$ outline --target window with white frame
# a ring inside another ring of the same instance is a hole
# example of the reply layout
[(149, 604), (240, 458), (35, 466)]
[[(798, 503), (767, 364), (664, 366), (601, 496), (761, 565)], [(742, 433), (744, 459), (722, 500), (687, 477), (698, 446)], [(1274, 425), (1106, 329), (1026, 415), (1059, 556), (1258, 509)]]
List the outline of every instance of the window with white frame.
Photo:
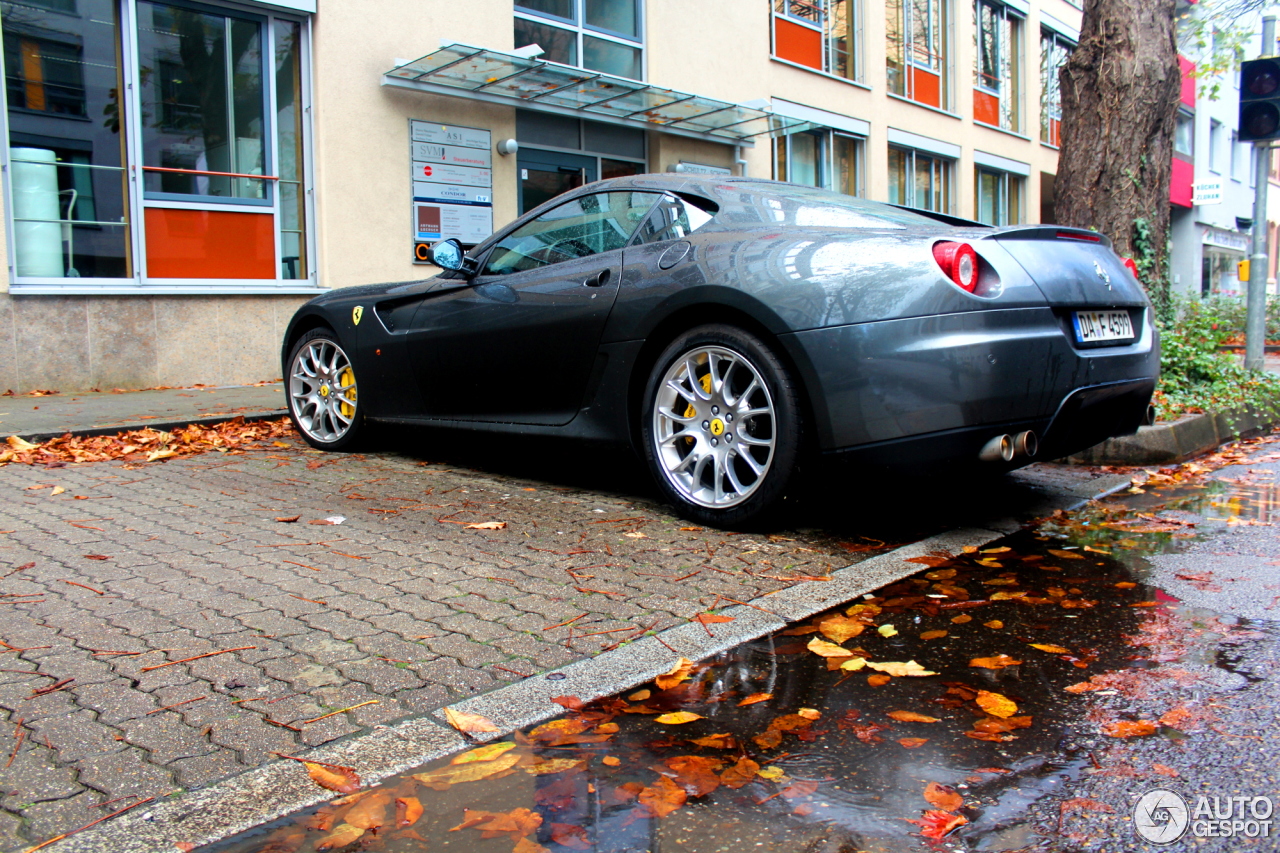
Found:
[(975, 4), (975, 41), (976, 53), (974, 89), (974, 120), (1016, 132), (1021, 130), (1021, 91), (1022, 17), (1002, 4), (978, 0)]
[(852, 80), (861, 79), (860, 51), (861, 15), (858, 0), (772, 0), (772, 15), (773, 55), (777, 58), (796, 63), (839, 77)]
[(516, 0), (514, 8), (514, 46), (518, 48), (536, 44), (545, 51), (541, 58), (551, 61), (598, 71), (621, 77), (640, 80), (644, 77), (642, 14), (641, 0)]
[(886, 0), (886, 65), (889, 92), (936, 108), (949, 109), (949, 61), (950, 0)]
[(862, 138), (834, 130), (810, 130), (778, 137), (774, 141), (774, 179), (828, 189), (854, 196), (862, 196)]
[(1210, 172), (1218, 174), (1223, 171), (1222, 163), (1224, 151), (1224, 128), (1222, 123), (1215, 119), (1211, 119), (1209, 129), (1209, 148), (1208, 167)]
[(904, 148), (890, 147), (888, 160), (889, 170), (889, 203), (946, 213), (952, 212), (954, 161), (932, 153)]
[(1023, 217), (1024, 178), (1004, 171), (977, 166), (975, 170), (975, 208), (974, 217), (977, 221), (994, 226), (999, 226), (1020, 223)]
[(1041, 35), (1040, 66), (1041, 86), (1040, 109), (1040, 139), (1044, 143), (1057, 147), (1061, 145), (1061, 124), (1062, 112), (1061, 103), (1060, 72), (1076, 45), (1051, 30), (1043, 30)]
[[(311, 277), (304, 167), (304, 20), (207, 4), (153, 0), (28, 0), (1, 3), (8, 105), (6, 117), (11, 276), (16, 292), (27, 286), (121, 286), (163, 283), (199, 287), (298, 283)], [(123, 33), (127, 21), (137, 22), (133, 33)]]

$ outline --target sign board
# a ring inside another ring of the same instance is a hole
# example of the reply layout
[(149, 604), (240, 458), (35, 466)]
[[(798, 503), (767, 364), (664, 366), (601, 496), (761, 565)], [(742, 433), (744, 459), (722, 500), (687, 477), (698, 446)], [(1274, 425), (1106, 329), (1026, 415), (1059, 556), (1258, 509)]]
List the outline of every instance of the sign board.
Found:
[(704, 164), (689, 162), (682, 160), (668, 171), (679, 173), (686, 173), (706, 175), (732, 175), (732, 171), (728, 168), (720, 167)]
[(1231, 250), (1242, 253), (1248, 253), (1250, 245), (1250, 235), (1207, 226), (1202, 236), (1202, 244)]
[(428, 264), (426, 246), (439, 240), (453, 238), (467, 246), (476, 245), (493, 232), (491, 131), (410, 119), (411, 183), (412, 187), (411, 220), (413, 239), (413, 263)]
[(1192, 187), (1193, 195), (1192, 204), (1197, 206), (1202, 205), (1218, 204), (1222, 203), (1222, 185), (1221, 180), (1201, 183), (1194, 183)]

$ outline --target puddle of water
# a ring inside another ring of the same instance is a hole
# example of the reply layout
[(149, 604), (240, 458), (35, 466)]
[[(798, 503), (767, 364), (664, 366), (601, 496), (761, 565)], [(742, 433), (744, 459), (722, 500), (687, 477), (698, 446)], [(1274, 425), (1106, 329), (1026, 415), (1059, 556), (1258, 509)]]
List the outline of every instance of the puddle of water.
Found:
[[(1079, 736), (1092, 693), (1123, 696), (1162, 661), (1198, 662), (1232, 672), (1237, 657), (1221, 638), (1254, 629), (1240, 620), (1175, 606), (1178, 600), (1149, 585), (1145, 555), (1174, 551), (1199, 535), (1203, 524), (1268, 523), (1280, 515), (1280, 494), (1272, 483), (1216, 482), (1149, 489), (1054, 518), (974, 554), (939, 556), (917, 574), (855, 604), (829, 612), (696, 665), (685, 680), (664, 690), (651, 683), (503, 739), (510, 750), (473, 763), (444, 758), (347, 799), (314, 808), (208, 847), (200, 853), (308, 853), (325, 850), (525, 852), (587, 850), (598, 853), (752, 851), (787, 853), (891, 853), (940, 849), (1021, 850), (1053, 845), (1027, 822), (1028, 806), (1060, 792), (1097, 762)], [(940, 842), (920, 838), (929, 811), (966, 822)], [(919, 678), (872, 669), (913, 660), (934, 674)], [(821, 657), (809, 644), (837, 639), (851, 657)], [(675, 725), (660, 714), (698, 714), (694, 721)], [(1090, 691), (1067, 689), (1102, 676)], [(406, 811), (419, 803), (423, 814), (410, 822)], [(974, 667), (975, 659), (1009, 657)], [(1001, 708), (992, 693), (1017, 705)]]

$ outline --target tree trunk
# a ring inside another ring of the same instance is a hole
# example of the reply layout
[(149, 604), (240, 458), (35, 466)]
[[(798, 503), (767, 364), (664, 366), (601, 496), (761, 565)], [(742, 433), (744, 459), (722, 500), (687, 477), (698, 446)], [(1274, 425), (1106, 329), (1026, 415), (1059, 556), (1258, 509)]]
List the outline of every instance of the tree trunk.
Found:
[(1170, 291), (1167, 250), (1170, 209), (1169, 195), (1173, 139), (1181, 82), (1175, 38), (1175, 0), (1085, 0), (1081, 42), (1061, 71), (1062, 123), (1061, 152), (1055, 186), (1055, 217), (1060, 224), (1095, 229), (1111, 238), (1118, 254), (1137, 260), (1144, 285), (1160, 313), (1167, 310)]

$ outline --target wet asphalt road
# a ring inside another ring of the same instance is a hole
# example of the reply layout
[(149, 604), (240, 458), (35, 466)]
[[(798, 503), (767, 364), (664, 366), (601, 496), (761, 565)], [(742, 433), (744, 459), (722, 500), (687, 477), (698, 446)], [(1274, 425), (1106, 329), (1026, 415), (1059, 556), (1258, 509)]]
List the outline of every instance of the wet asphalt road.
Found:
[[(1203, 490), (1147, 486), (1147, 494), (1133, 500), (1169, 501), (1157, 515), (1190, 523), (1194, 536), (1167, 544), (1168, 552), (1132, 558), (1130, 564), (1169, 599), (1166, 620), (1143, 636), (1152, 643), (1134, 648), (1136, 667), (1148, 667), (1152, 677), (1121, 685), (1113, 695), (1096, 695), (1093, 718), (1157, 719), (1172, 712), (1179, 728), (1163, 726), (1155, 736), (1116, 741), (1085, 728), (1063, 744), (1090, 757), (1087, 768), (1058, 797), (1035, 806), (1038, 828), (1066, 849), (1109, 851), (1223, 851), (1280, 849), (1280, 816), (1272, 816), (1268, 837), (1241, 837), (1238, 827), (1229, 838), (1207, 834), (1222, 828), (1217, 819), (1239, 820), (1241, 803), (1228, 808), (1223, 797), (1267, 797), (1280, 808), (1280, 554), (1280, 540), (1275, 525), (1280, 516), (1280, 448), (1275, 442), (1258, 446), (1246, 460), (1206, 475)], [(1192, 819), (1185, 835), (1173, 843), (1155, 845), (1135, 832), (1131, 808), (1142, 795), (1155, 787), (1170, 790), (1186, 800)], [(1218, 813), (1210, 818), (1196, 812), (1207, 806)], [(1091, 803), (1109, 805), (1115, 812), (1097, 811)]]

